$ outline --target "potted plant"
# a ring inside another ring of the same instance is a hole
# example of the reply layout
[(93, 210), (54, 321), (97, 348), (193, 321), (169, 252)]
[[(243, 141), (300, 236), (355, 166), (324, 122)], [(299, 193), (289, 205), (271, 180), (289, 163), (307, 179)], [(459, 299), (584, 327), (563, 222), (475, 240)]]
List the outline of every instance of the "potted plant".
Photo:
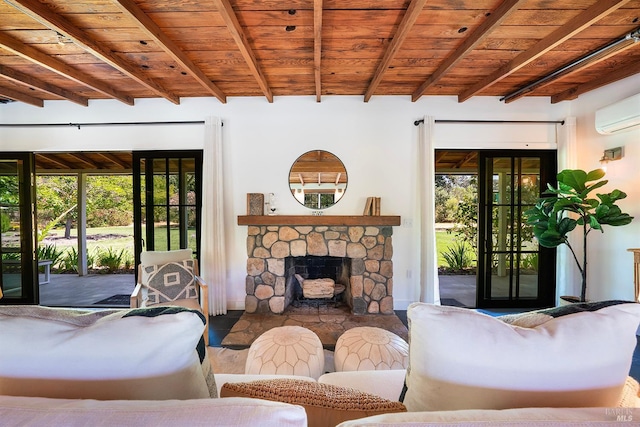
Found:
[[(603, 194), (597, 193), (595, 198), (588, 196), (591, 192), (607, 184), (608, 180), (601, 180), (605, 174), (604, 170), (598, 168), (588, 173), (582, 170), (566, 170), (560, 171), (557, 176), (558, 186), (556, 188), (549, 184), (547, 190), (542, 194), (547, 196), (538, 199), (534, 207), (528, 210), (524, 214), (527, 219), (527, 224), (533, 225), (533, 232), (541, 246), (551, 248), (566, 244), (570, 250), (581, 274), (581, 292), (579, 301), (586, 302), (587, 272), (587, 237), (591, 231), (596, 230), (603, 232), (603, 225), (620, 226), (629, 224), (634, 218), (625, 213), (616, 205), (616, 201), (626, 198), (626, 193), (616, 189), (608, 193)], [(568, 238), (569, 233), (578, 227), (582, 232), (582, 248), (583, 252), (582, 263), (578, 258)]]

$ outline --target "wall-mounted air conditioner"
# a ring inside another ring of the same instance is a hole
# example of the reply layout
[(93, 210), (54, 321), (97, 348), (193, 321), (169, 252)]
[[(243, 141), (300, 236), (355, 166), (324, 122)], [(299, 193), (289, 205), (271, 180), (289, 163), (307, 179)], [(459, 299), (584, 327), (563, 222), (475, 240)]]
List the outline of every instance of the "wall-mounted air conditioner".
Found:
[(597, 110), (595, 114), (595, 127), (597, 131), (602, 134), (610, 134), (621, 131), (628, 130), (634, 127), (640, 126), (640, 93)]

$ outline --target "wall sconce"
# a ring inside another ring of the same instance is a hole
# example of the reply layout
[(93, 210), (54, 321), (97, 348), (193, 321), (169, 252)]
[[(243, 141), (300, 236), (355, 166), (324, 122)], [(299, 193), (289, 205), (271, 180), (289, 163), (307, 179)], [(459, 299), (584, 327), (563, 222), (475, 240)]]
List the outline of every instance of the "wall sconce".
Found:
[(610, 149), (604, 150), (603, 155), (600, 159), (600, 162), (604, 170), (606, 170), (606, 166), (608, 162), (612, 161), (619, 160), (623, 157), (623, 147), (617, 147)]

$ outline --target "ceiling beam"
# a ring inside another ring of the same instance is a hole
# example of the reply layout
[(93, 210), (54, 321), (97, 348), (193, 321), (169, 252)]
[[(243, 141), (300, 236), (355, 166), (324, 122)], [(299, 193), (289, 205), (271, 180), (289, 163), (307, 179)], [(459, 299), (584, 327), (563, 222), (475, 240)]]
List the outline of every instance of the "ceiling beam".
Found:
[(11, 99), (15, 101), (23, 102), (37, 107), (44, 107), (44, 102), (42, 99), (31, 96), (18, 91), (13, 89), (8, 88), (0, 87), (0, 95), (7, 98)]
[(527, 89), (516, 95), (512, 96), (507, 95), (506, 99), (504, 100), (506, 104), (510, 103), (527, 95), (530, 95), (540, 89), (582, 70), (597, 64), (614, 56), (634, 46), (635, 42), (631, 39), (629, 39), (610, 50), (600, 53), (565, 70), (557, 71), (551, 74), (552, 77), (538, 83), (531, 83), (532, 87)]
[(453, 169), (459, 169), (461, 168), (467, 163), (476, 157), (478, 153), (477, 151), (471, 151), (473, 152), (469, 152), (466, 156), (453, 166)]
[(174, 94), (168, 91), (153, 80), (147, 77), (130, 63), (126, 62), (115, 55), (107, 48), (93, 39), (83, 31), (76, 27), (63, 17), (52, 12), (48, 7), (36, 0), (4, 0), (9, 4), (47, 27), (56, 31), (67, 37), (80, 47), (96, 57), (110, 65), (153, 92), (157, 95), (162, 97), (177, 105), (180, 103), (179, 98)]
[[(70, 169), (74, 169), (75, 165), (69, 163), (59, 158), (57, 155), (53, 154), (47, 154), (45, 155), (40, 155), (42, 158), (63, 168)], [(39, 155), (35, 155), (38, 157)]]
[(103, 169), (103, 165), (99, 164), (95, 162), (85, 155), (81, 153), (69, 152), (68, 155), (73, 158), (79, 160), (80, 162), (97, 169)]
[(68, 90), (35, 78), (19, 71), (8, 68), (0, 64), (0, 76), (7, 79), (15, 82), (19, 84), (35, 88), (56, 96), (58, 96), (83, 106), (88, 106), (88, 98), (76, 94)]
[(260, 88), (270, 104), (273, 102), (273, 95), (271, 90), (262, 71), (258, 65), (255, 55), (249, 44), (246, 36), (229, 1), (230, 0), (213, 0), (213, 1), (238, 47), (242, 56), (249, 67)]
[(391, 62), (395, 57), (401, 46), (418, 17), (422, 11), (427, 0), (412, 0), (407, 9), (392, 40), (387, 49), (364, 95), (364, 102), (368, 102), (382, 80), (384, 74), (387, 70)]
[(112, 88), (108, 85), (101, 82), (88, 75), (76, 70), (63, 62), (15, 39), (3, 33), (0, 33), (0, 47), (21, 57), (31, 62), (41, 66), (64, 77), (84, 85), (105, 95), (111, 98), (116, 99), (128, 105), (134, 105), (134, 99), (127, 95)]
[(495, 29), (500, 26), (503, 21), (519, 8), (518, 7), (525, 0), (505, 0), (476, 30), (472, 32), (456, 50), (441, 63), (441, 64), (412, 95), (412, 102), (416, 101), (425, 94), (429, 87), (435, 84), (450, 70), (461, 60), (474, 49)]
[(321, 67), (322, 45), (322, 30), (323, 8), (323, 0), (314, 0), (314, 75), (315, 83), (316, 101), (321, 103)]
[(130, 169), (132, 165), (122, 160), (115, 155), (111, 153), (101, 152), (97, 152), (96, 154), (103, 158), (112, 162), (124, 169)]
[(601, 77), (573, 87), (557, 94), (551, 97), (551, 103), (554, 104), (566, 100), (572, 100), (578, 98), (578, 96), (585, 93), (631, 76), (637, 74), (640, 69), (640, 60), (610, 72), (608, 72)]
[(150, 18), (131, 0), (115, 0), (114, 3), (126, 14), (138, 22), (140, 28), (151, 38), (181, 67), (212, 95), (216, 97), (221, 103), (226, 103), (226, 96), (221, 89), (216, 86), (192, 60), (166, 35), (154, 21)]
[(631, 0), (600, 0), (577, 16), (542, 39), (529, 49), (523, 52), (509, 62), (461, 93), (458, 97), (458, 102), (464, 102), (481, 91), (507, 77), (534, 60), (538, 58), (607, 15), (616, 10)]

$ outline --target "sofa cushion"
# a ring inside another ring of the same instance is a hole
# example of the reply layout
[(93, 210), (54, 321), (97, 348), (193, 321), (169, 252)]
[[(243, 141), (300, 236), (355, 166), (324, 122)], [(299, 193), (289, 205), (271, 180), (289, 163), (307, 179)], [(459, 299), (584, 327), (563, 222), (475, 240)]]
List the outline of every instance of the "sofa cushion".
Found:
[(274, 380), (264, 380), (241, 383), (227, 383), (222, 386), (220, 397), (249, 397), (289, 403), (303, 406), (307, 414), (309, 427), (331, 426), (332, 427), (343, 421), (377, 414), (407, 411), (403, 404), (385, 399), (378, 396), (359, 391), (354, 389), (296, 379), (276, 379)]
[(409, 411), (467, 409), (496, 409), (539, 406), (566, 407), (615, 406), (618, 402), (630, 368), (632, 356), (637, 342), (635, 333), (640, 319), (640, 304), (613, 305), (596, 311), (583, 311), (551, 319), (533, 328), (514, 326), (488, 315), (465, 309), (414, 302), (408, 309), (410, 351), (406, 382), (407, 391), (403, 400)]
[(302, 407), (278, 402), (243, 398), (152, 401), (113, 401), (79, 400), (5, 396), (0, 396), (0, 424), (8, 426), (57, 427), (82, 426), (142, 426), (165, 427), (188, 426), (209, 426), (248, 427), (263, 426), (306, 427), (306, 413)]
[(166, 307), (126, 310), (85, 311), (58, 309), (34, 306), (6, 306), (0, 309), (0, 394), (64, 398), (119, 399), (181, 399), (213, 397), (217, 395), (214, 378), (202, 337), (205, 320), (200, 312), (177, 307)]

